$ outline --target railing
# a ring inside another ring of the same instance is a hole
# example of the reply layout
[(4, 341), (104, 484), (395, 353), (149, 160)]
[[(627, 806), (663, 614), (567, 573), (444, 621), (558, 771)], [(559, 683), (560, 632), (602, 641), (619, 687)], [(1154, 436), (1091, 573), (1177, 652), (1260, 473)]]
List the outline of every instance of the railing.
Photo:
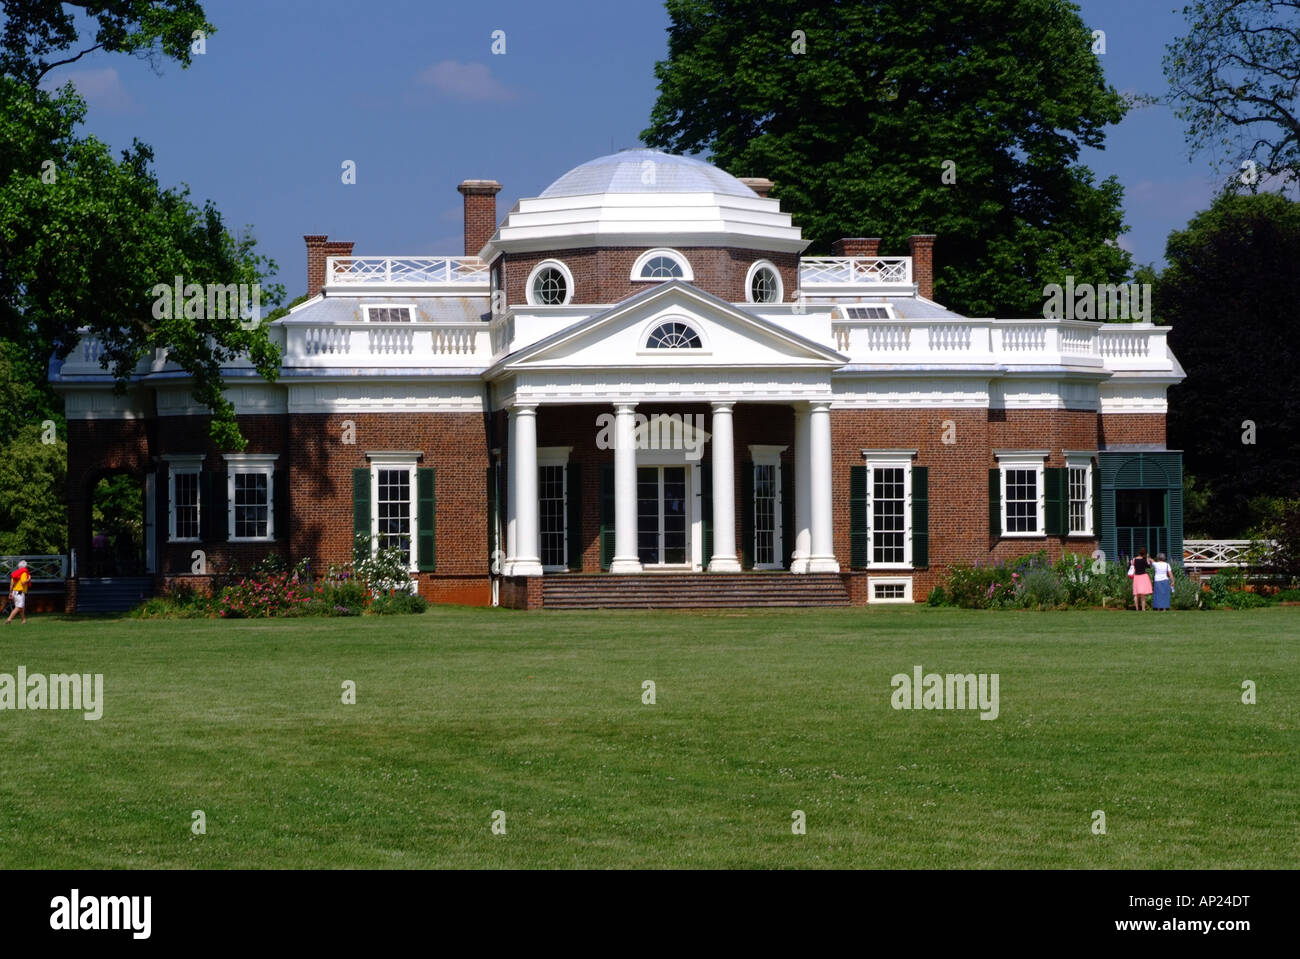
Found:
[(1145, 358), (1151, 355), (1151, 338), (1143, 331), (1124, 331), (1104, 330), (1097, 333), (1097, 350), (1101, 356), (1109, 358)]
[(328, 257), (326, 264), (326, 284), (330, 286), (374, 285), (433, 285), (456, 284), (486, 286), (490, 280), (487, 266), (477, 257), (348, 257)]
[(61, 583), (68, 578), (68, 556), (55, 554), (38, 554), (34, 555), (0, 555), (0, 575), (7, 579), (21, 560), (26, 560), (33, 582), (56, 582)]
[(491, 355), (487, 323), (451, 324), (415, 322), (378, 323), (359, 321), (336, 323), (321, 323), (299, 320), (285, 320), (286, 346), (283, 363), (287, 367), (347, 365), (398, 366), (436, 365), (423, 361), (436, 359), (439, 365), (463, 365), (484, 364)]
[(1248, 540), (1236, 539), (1232, 540), (1184, 540), (1183, 561), (1185, 567), (1195, 569), (1244, 568), (1252, 565), (1251, 561), (1258, 557), (1252, 556), (1261, 546), (1270, 547), (1277, 544)]
[(811, 257), (801, 258), (799, 276), (801, 290), (819, 291), (826, 287), (877, 286), (910, 287), (912, 283), (912, 257)]

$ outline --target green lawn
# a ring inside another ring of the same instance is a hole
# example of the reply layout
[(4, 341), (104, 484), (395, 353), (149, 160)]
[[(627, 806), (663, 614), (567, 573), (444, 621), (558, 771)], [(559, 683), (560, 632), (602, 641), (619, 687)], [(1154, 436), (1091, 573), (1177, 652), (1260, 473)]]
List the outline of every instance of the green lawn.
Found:
[[(999, 613), (920, 608), (692, 613), (541, 613), (437, 608), (422, 616), (272, 622), (81, 620), (45, 616), (0, 630), (0, 673), (103, 672), (106, 708), (97, 723), (70, 712), (0, 711), (0, 867), (724, 867), (1277, 868), (1300, 864), (1300, 607), (1211, 613)], [(918, 664), (932, 671), (1000, 674), (1000, 716), (983, 722), (975, 711), (896, 711), (890, 707), (891, 677)], [(1245, 678), (1258, 684), (1258, 705), (1240, 702)], [(807, 813), (807, 835), (790, 832), (794, 809)], [(207, 835), (191, 834), (191, 812), (206, 813)], [(343, 681), (357, 683), (357, 705), (341, 704)], [(1092, 834), (1092, 811), (1106, 814), (1107, 835)], [(642, 705), (644, 680), (657, 684), (657, 704)], [(506, 835), (489, 829), (495, 809), (506, 813)]]

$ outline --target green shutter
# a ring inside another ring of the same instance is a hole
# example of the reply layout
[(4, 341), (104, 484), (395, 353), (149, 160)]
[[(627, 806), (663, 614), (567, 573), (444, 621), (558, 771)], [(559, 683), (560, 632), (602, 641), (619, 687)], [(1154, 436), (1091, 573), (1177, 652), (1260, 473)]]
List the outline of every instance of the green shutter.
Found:
[(1001, 472), (999, 468), (989, 469), (989, 533), (991, 538), (996, 539), (1002, 535), (1001, 520)]
[(489, 466), (486, 470), (487, 520), (487, 540), (489, 570), (491, 570), (495, 555), (499, 549), (499, 510), (497, 490), (497, 467)]
[(702, 565), (706, 570), (712, 557), (713, 545), (713, 510), (711, 468), (710, 463), (702, 463), (699, 468), (700, 472), (701, 503), (702, 547)]
[(287, 467), (276, 467), (273, 473), (272, 480), (272, 504), (273, 524), (272, 535), (274, 539), (288, 540), (290, 516), (289, 491), (289, 479)]
[(227, 472), (205, 471), (200, 474), (200, 523), (201, 539), (206, 543), (217, 543), (226, 542), (228, 538), (228, 521)]
[(371, 536), (371, 474), (369, 468), (354, 468), (352, 472), (353, 476), (353, 490), (354, 530), (353, 551), (354, 559), (366, 555), (357, 544), (356, 535), (365, 536), (368, 544)]
[(600, 542), (601, 570), (609, 571), (615, 549), (615, 489), (614, 466), (610, 464), (602, 464), (600, 478), (601, 513)]
[(782, 464), (780, 469), (781, 481), (781, 516), (782, 554), (781, 561), (784, 569), (789, 570), (792, 564), (795, 539), (794, 518), (793, 464)]
[(925, 568), (929, 566), (928, 546), (929, 542), (928, 467), (914, 467), (911, 472), (912, 478), (912, 565), (916, 568)]
[(1060, 468), (1045, 468), (1044, 473), (1045, 501), (1045, 532), (1047, 536), (1064, 536), (1068, 531), (1068, 521), (1066, 517), (1068, 486), (1067, 470)]
[(566, 545), (568, 568), (573, 571), (581, 571), (583, 567), (582, 499), (581, 469), (579, 464), (569, 463), (566, 468), (567, 521), (566, 536)]
[(754, 563), (754, 532), (755, 522), (754, 499), (755, 488), (754, 483), (754, 463), (749, 461), (741, 463), (741, 546), (742, 568), (752, 570)]
[(851, 466), (850, 471), (850, 566), (854, 568), (863, 568), (868, 565), (870, 554), (870, 538), (868, 508), (868, 466)]
[(418, 570), (424, 572), (432, 572), (436, 570), (436, 468), (421, 468), (416, 470), (417, 478), (417, 534), (416, 541)]
[(1102, 534), (1102, 499), (1101, 472), (1099, 464), (1094, 464), (1091, 471), (1093, 506), (1093, 535), (1100, 541)]

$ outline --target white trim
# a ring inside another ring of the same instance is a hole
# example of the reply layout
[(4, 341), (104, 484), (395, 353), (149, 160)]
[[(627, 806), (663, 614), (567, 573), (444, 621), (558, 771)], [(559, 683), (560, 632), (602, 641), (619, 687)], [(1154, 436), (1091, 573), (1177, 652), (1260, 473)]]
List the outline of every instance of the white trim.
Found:
[[(537, 447), (537, 468), (540, 475), (542, 469), (558, 467), (561, 471), (561, 489), (562, 517), (561, 530), (564, 542), (565, 561), (559, 565), (542, 563), (543, 572), (562, 572), (568, 570), (569, 520), (569, 479), (567, 470), (569, 454), (573, 447)], [(539, 474), (538, 482), (538, 560), (542, 560), (541, 538), (545, 531), (542, 527), (542, 514), (540, 508), (541, 478)]]
[[(758, 563), (755, 558), (754, 569), (775, 570), (784, 569), (785, 548), (784, 543), (787, 534), (783, 522), (784, 504), (782, 488), (783, 484), (781, 454), (789, 447), (773, 445), (749, 444), (751, 467), (756, 470), (760, 466), (771, 466), (774, 471), (773, 561), (769, 563)], [(752, 531), (755, 540), (751, 545), (757, 557), (757, 521), (755, 517), (754, 527)]]
[[(1001, 490), (1001, 536), (1007, 538), (1046, 538), (1045, 521), (1045, 461), (1050, 452), (1046, 450), (993, 450), (994, 454), (999, 463)], [(1008, 531), (1008, 518), (1007, 471), (1011, 469), (1035, 471), (1037, 508), (1036, 531)]]
[(196, 480), (196, 524), (199, 536), (179, 538), (176, 534), (176, 502), (175, 477), (179, 474), (191, 474), (197, 476), (202, 473), (204, 454), (164, 454), (161, 458), (167, 464), (168, 482), (168, 543), (189, 543), (202, 541), (202, 515), (203, 505), (201, 491), (201, 481)]
[[(559, 306), (571, 304), (575, 294), (574, 282), (572, 274), (568, 267), (562, 261), (555, 259), (548, 259), (540, 262), (533, 268), (528, 277), (525, 288), (526, 302), (532, 306)], [(534, 284), (538, 276), (543, 270), (554, 267), (564, 277), (566, 285), (566, 294), (562, 302), (558, 304), (544, 304), (534, 296)]]
[(537, 447), (537, 466), (554, 465), (567, 465), (573, 446), (555, 446), (553, 447)]
[[(661, 314), (651, 318), (643, 326), (637, 340), (638, 345), (637, 354), (656, 356), (679, 354), (695, 356), (712, 354), (708, 338), (703, 331), (703, 325), (693, 318), (684, 314)], [(678, 348), (650, 347), (648, 343), (650, 336), (658, 329), (671, 323), (681, 324), (694, 333), (700, 340), (701, 346), (697, 348)]]
[(1086, 470), (1084, 507), (1085, 528), (1080, 530), (1067, 529), (1066, 537), (1095, 538), (1096, 532), (1093, 528), (1094, 507), (1093, 498), (1093, 454), (1066, 451), (1066, 478), (1064, 494), (1066, 501), (1066, 512), (1067, 526), (1069, 522), (1071, 498), (1070, 493), (1070, 470), (1081, 468)]
[[(784, 285), (780, 270), (768, 259), (759, 259), (752, 263), (747, 272), (744, 289), (746, 302), (758, 305), (773, 305), (783, 303), (785, 296)], [(761, 269), (769, 269), (776, 281), (777, 296), (774, 301), (757, 301), (752, 298), (752, 284), (755, 274)]]
[(365, 456), (372, 465), (395, 466), (399, 467), (421, 459), (424, 454), (420, 451), (366, 451)]
[[(694, 276), (692, 267), (688, 259), (681, 253), (676, 250), (666, 247), (659, 247), (647, 251), (639, 256), (634, 263), (630, 275), (630, 281), (647, 283), (656, 282), (665, 282), (672, 279), (677, 279), (687, 282), (694, 282)], [(682, 277), (646, 277), (641, 274), (648, 262), (658, 256), (667, 257), (677, 263), (682, 271)]]
[[(227, 542), (272, 542), (275, 538), (274, 495), (275, 463), (278, 459), (279, 454), (223, 454), (227, 469)], [(235, 535), (235, 476), (257, 474), (266, 475), (267, 515), (267, 532), (265, 536), (241, 537)]]
[(789, 447), (784, 445), (772, 445), (750, 444), (748, 447), (752, 461), (756, 464), (762, 463), (766, 465), (779, 464), (782, 455)]
[[(913, 603), (913, 581), (911, 576), (884, 577), (868, 576), (868, 604), (891, 604)], [(897, 586), (901, 584), (904, 588), (903, 597), (877, 598), (875, 594), (876, 586)]]
[(417, 483), (417, 476), (419, 453), (366, 453), (370, 463), (370, 481), (371, 485), (370, 506), (371, 510), (370, 527), (370, 553), (372, 557), (377, 556), (379, 535), (378, 530), (378, 471), (383, 470), (404, 470), (408, 471), (410, 542), (408, 572), (419, 573), (418, 563), (419, 499)]
[[(917, 451), (907, 450), (889, 450), (871, 451), (863, 450), (866, 468), (867, 502), (866, 506), (868, 542), (867, 568), (879, 570), (892, 569), (913, 569), (912, 486), (912, 460)], [(891, 468), (903, 469), (903, 558), (901, 562), (878, 563), (874, 559), (874, 538), (876, 531), (873, 524), (874, 510), (874, 470)]]
[(901, 460), (915, 458), (920, 452), (916, 449), (894, 448), (882, 448), (878, 449), (861, 449), (862, 456), (866, 459), (880, 459), (884, 460), (895, 459)]

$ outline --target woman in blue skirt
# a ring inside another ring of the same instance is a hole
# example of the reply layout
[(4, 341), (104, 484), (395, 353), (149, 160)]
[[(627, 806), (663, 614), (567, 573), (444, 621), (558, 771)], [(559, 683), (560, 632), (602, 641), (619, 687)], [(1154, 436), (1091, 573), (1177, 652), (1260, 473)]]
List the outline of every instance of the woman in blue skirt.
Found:
[(1172, 568), (1166, 560), (1165, 554), (1159, 552), (1152, 566), (1153, 591), (1152, 608), (1156, 610), (1169, 610), (1170, 606), (1173, 584)]

